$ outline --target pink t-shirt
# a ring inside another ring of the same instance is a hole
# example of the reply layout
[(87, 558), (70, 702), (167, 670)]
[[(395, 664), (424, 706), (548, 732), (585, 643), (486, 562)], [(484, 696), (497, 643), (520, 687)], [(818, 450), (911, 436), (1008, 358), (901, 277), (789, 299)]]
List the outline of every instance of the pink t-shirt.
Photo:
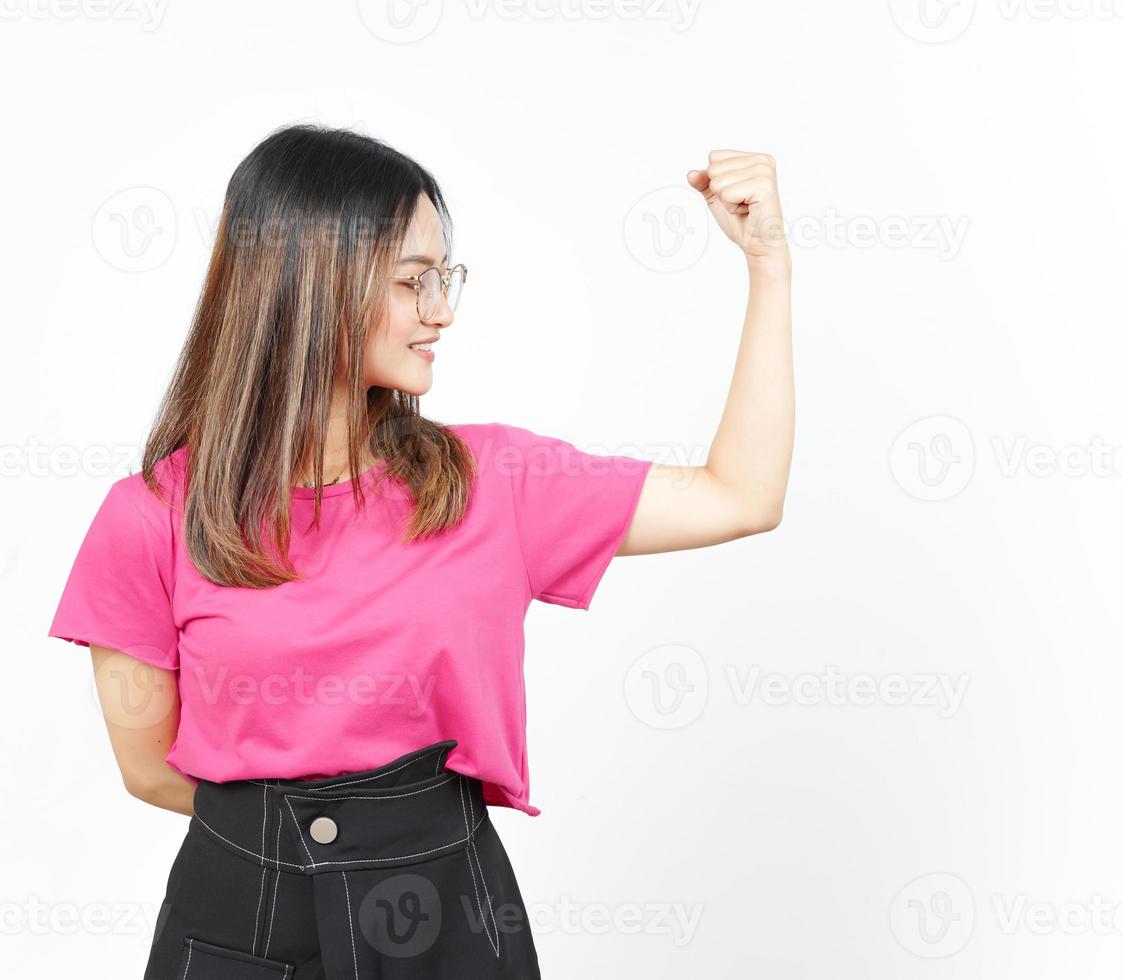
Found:
[(177, 672), (182, 716), (166, 762), (189, 779), (315, 778), (378, 766), (423, 745), (455, 737), (448, 768), (483, 780), (485, 802), (539, 814), (529, 800), (524, 679), (524, 619), (531, 599), (586, 610), (631, 521), (651, 461), (628, 456), (584, 453), (566, 441), (494, 421), (447, 426), (472, 448), (479, 471), (463, 523), (436, 538), (405, 544), (397, 540), (413, 505), (406, 490), (391, 481), (375, 483), (382, 464), (358, 476), (368, 499), (365, 516), (352, 504), (351, 481), (323, 487), (320, 528), (313, 529), (314, 490), (292, 487), (291, 562), (304, 579), (265, 589), (216, 586), (199, 574), (188, 556), (182, 536), (183, 481), (187, 449), (181, 448), (156, 465), (157, 476), (175, 506), (167, 507), (147, 488), (139, 472), (112, 483), (77, 553), (48, 634), (88, 647), (91, 642)]

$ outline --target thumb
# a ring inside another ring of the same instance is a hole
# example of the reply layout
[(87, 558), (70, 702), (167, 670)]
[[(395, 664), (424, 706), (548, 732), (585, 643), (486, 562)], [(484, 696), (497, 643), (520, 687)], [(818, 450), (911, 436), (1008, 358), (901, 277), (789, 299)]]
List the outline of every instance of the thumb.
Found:
[(688, 183), (699, 191), (704, 192), (708, 189), (709, 183), (709, 176), (707, 171), (694, 170), (690, 170), (687, 175)]

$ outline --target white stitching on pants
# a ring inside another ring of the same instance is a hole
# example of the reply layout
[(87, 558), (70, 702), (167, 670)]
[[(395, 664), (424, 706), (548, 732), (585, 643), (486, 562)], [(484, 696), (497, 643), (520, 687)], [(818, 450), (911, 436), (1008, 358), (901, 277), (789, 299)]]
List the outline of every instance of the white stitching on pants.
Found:
[[(341, 860), (315, 861), (309, 852), (310, 864), (305, 866), (305, 869), (310, 868), (324, 867), (329, 865), (350, 864), (368, 864), (402, 860), (408, 858), (420, 857), (461, 844), (470, 839), (470, 834), (477, 828), (473, 827), (465, 838), (422, 851), (390, 857)], [(306, 851), (309, 851), (290, 805), (290, 812), (297, 827), (297, 832)]]
[(308, 848), (296, 817), (288, 798), (286, 795), (285, 802), (292, 817), (297, 834), (300, 839), (302, 845), (308, 855), (310, 866), (315, 866), (315, 862)]
[(351, 905), (348, 886), (345, 872), (341, 872), (345, 891), (345, 900), (347, 908), (355, 974), (356, 980), (359, 978), (357, 956), (355, 944)]
[(263, 807), (262, 832), (262, 841), (261, 846), (262, 852), (264, 855), (265, 847), (265, 838), (267, 818), (267, 796), (268, 790), (267, 785), (263, 785), (262, 803)]
[(455, 773), (443, 781), (421, 789), (408, 792), (374, 797), (364, 796), (315, 797), (299, 795), (292, 793), (284, 793), (286, 803), (289, 799), (310, 800), (318, 802), (328, 802), (340, 800), (357, 800), (380, 801), (407, 797), (430, 791), (444, 785), (456, 779), (459, 774)]
[[(197, 810), (193, 815), (193, 819), (197, 819), (208, 831), (231, 846), (252, 856), (261, 859), (263, 856), (230, 840), (217, 832), (199, 816)], [(277, 864), (284, 864), (297, 869), (304, 870), (307, 866), (293, 862), (283, 861), (278, 861)]]
[[(256, 954), (261, 915), (261, 910), (266, 874), (264, 856), (261, 860), (262, 868), (258, 904), (255, 916), (253, 938), (251, 952)], [(265, 850), (265, 838), (267, 814), (267, 788), (263, 787), (262, 800), (263, 808), (262, 831), (262, 855)]]
[[(486, 884), (486, 880), (478, 854), (475, 841), (474, 830), (469, 841), (469, 845), (474, 855), (487, 902), (496, 939), (495, 945), (497, 957), (499, 954), (500, 939), (491, 899)], [(471, 795), (470, 788), (467, 796), (469, 813), (474, 824), (475, 822), (474, 807)], [(486, 804), (483, 810), (486, 814)]]
[[(279, 867), (275, 867), (275, 872), (274, 891), (271, 908), (268, 933), (266, 939), (265, 949), (263, 955), (267, 956), (270, 944), (278, 892), (281, 876)], [(275, 861), (279, 859), (279, 849), (280, 829), (282, 815), (278, 812), (275, 841)]]
[[(465, 837), (424, 851), (384, 858), (370, 858), (341, 861), (326, 861), (314, 862), (311, 867), (316, 868), (341, 864), (370, 864), (379, 862), (396, 861), (408, 858), (422, 857), (447, 848), (455, 847), (466, 842), (469, 838)], [(478, 829), (478, 823), (472, 830)]]
[(330, 786), (322, 787), (305, 787), (305, 789), (316, 791), (328, 791), (343, 786), (379, 779), (405, 769), (436, 751), (438, 754), (444, 750), (431, 750), (398, 767), (376, 775), (369, 776), (334, 784)]
[[(326, 792), (340, 787), (382, 778), (405, 769), (434, 752), (438, 753), (438, 764), (434, 774), (440, 771), (440, 755), (446, 751), (445, 749), (435, 749), (416, 757), (412, 760), (395, 768), (379, 774), (341, 782), (327, 786), (303, 787), (304, 790), (312, 792)], [(246, 780), (256, 785), (266, 785), (258, 780)]]
[[(464, 850), (468, 863), (481, 923), (489, 943), (495, 951), (498, 958), (499, 954), (498, 941), (493, 941), (487, 927), (487, 923), (479, 897), (479, 891), (476, 879), (476, 873), (472, 863), (468, 846)], [(461, 802), (465, 825), (468, 835), (466, 839), (470, 841), (472, 832), (475, 828), (469, 829), (468, 817), (464, 802), (464, 785), (465, 779), (461, 775), (460, 790)]]
[(264, 891), (266, 872), (267, 870), (263, 863), (261, 871), (261, 877), (257, 910), (255, 914), (253, 937), (251, 948), (251, 952), (256, 955), (258, 936), (258, 931), (260, 923), (261, 908)]
[[(425, 851), (385, 858), (365, 858), (342, 861), (326, 861), (314, 862), (310, 865), (306, 865), (277, 859), (268, 859), (278, 865), (284, 865), (302, 871), (312, 868), (343, 864), (354, 864), (367, 865), (380, 862), (401, 860), (408, 858), (424, 856), (446, 848), (451, 848), (466, 842), (470, 838), (466, 837)], [(192, 818), (199, 820), (200, 824), (212, 834), (238, 850), (260, 859), (262, 855), (239, 845), (220, 834), (207, 824), (196, 812)], [(478, 828), (484, 819), (482, 815), (472, 831)]]
[[(188, 952), (181, 980), (186, 980), (188, 974), (193, 948), (194, 937), (187, 937)], [(282, 980), (286, 980), (290, 976), (290, 972), (293, 968), (291, 964), (285, 963), (282, 970)]]
[(343, 861), (327, 861), (313, 862), (312, 867), (321, 867), (340, 864), (368, 864), (380, 862), (395, 861), (411, 858), (424, 856), (446, 848), (451, 848), (463, 843), (468, 839), (468, 837), (434, 847), (424, 851), (384, 858), (368, 858)]

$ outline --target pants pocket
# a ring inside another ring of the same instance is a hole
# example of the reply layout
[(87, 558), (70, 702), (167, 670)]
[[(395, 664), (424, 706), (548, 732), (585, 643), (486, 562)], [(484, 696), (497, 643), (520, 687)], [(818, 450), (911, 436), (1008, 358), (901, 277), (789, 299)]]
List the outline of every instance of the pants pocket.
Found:
[(207, 942), (196, 937), (188, 936), (183, 939), (184, 945), (177, 980), (291, 980), (294, 964), (261, 957), (239, 950)]

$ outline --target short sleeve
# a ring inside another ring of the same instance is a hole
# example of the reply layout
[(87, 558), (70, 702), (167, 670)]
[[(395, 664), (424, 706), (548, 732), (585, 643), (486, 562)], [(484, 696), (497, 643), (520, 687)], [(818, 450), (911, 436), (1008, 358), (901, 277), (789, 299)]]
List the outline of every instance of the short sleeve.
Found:
[(533, 598), (553, 604), (588, 610), (593, 595), (629, 527), (652, 461), (635, 457), (587, 453), (559, 438), (537, 434), (523, 427), (504, 425), (508, 450), (504, 468), (511, 481), (516, 527)]
[[(179, 633), (172, 611), (173, 558), (170, 522), (149, 500), (162, 507), (148, 488), (131, 477), (113, 484), (96, 513), (77, 553), (48, 634), (88, 648), (91, 643), (117, 650), (155, 666), (170, 669), (179, 668), (178, 641)], [(148, 497), (136, 499), (137, 490)]]

